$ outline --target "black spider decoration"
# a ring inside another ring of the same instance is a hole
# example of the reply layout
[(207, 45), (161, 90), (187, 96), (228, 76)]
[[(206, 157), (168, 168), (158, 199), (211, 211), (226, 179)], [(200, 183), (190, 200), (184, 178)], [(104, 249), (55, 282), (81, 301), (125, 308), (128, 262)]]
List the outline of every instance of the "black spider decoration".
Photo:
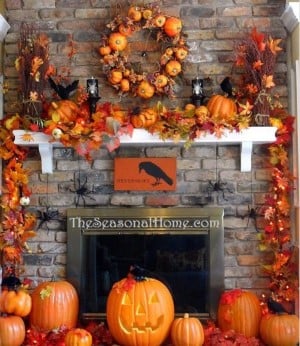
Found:
[(227, 192), (232, 193), (233, 191), (227, 186), (227, 182), (222, 182), (219, 180), (215, 181), (217, 182), (212, 182), (210, 179), (208, 183), (207, 191), (210, 197), (213, 192), (217, 192), (217, 193), (221, 192), (224, 200), (228, 200), (225, 197), (225, 192)]
[[(81, 199), (85, 208), (86, 204), (86, 198), (91, 198), (89, 199), (95, 200), (94, 198), (90, 196), (90, 195), (94, 193), (94, 191), (90, 191), (87, 186), (87, 176), (82, 184), (80, 178), (74, 181), (74, 186), (75, 190), (72, 190), (70, 191), (76, 193), (76, 197), (75, 204), (77, 208)], [(77, 180), (77, 184), (76, 182)]]
[(49, 231), (48, 225), (48, 221), (49, 222), (53, 220), (59, 220), (59, 213), (57, 209), (52, 209), (48, 206), (47, 206), (45, 211), (42, 211), (38, 210), (37, 212), (38, 214), (36, 218), (40, 220), (39, 226), (38, 224), (37, 230), (38, 230), (46, 223), (47, 230)]
[(249, 205), (248, 206), (248, 213), (241, 218), (243, 219), (248, 216), (246, 228), (248, 228), (250, 219), (253, 219), (254, 225), (256, 232), (260, 232), (259, 231), (257, 224), (257, 217), (259, 216), (258, 211), (259, 211), (259, 207), (255, 208), (251, 207), (251, 209)]

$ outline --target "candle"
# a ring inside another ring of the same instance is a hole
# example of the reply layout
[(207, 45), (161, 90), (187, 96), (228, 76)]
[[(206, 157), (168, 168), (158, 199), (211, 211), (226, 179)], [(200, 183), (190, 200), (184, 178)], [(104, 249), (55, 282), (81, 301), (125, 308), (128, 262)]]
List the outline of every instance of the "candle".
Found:
[(87, 79), (87, 90), (89, 97), (98, 97), (98, 80), (93, 77), (91, 79)]
[(203, 95), (203, 79), (200, 79), (198, 76), (197, 78), (192, 80), (192, 89), (193, 95)]

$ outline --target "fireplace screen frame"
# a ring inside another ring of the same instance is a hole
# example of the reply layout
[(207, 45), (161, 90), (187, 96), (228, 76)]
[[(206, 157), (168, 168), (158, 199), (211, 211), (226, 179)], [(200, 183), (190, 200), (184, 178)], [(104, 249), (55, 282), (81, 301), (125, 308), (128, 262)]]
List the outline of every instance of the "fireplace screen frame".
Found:
[[(209, 249), (208, 264), (208, 296), (207, 309), (208, 313), (201, 313), (189, 314), (200, 319), (216, 318), (218, 304), (220, 296), (224, 290), (224, 209), (219, 207), (209, 207), (205, 208), (191, 207), (158, 208), (138, 207), (129, 208), (121, 207), (119, 208), (73, 208), (67, 210), (67, 259), (66, 268), (67, 280), (73, 284), (76, 288), (80, 298), (85, 294), (83, 286), (84, 272), (84, 244), (83, 237), (90, 235), (121, 234), (133, 234), (143, 232), (144, 235), (161, 234), (191, 234), (208, 235), (208, 245)], [(102, 313), (94, 313), (85, 311), (84, 306), (80, 305), (80, 318), (84, 320), (105, 320), (106, 315)]]

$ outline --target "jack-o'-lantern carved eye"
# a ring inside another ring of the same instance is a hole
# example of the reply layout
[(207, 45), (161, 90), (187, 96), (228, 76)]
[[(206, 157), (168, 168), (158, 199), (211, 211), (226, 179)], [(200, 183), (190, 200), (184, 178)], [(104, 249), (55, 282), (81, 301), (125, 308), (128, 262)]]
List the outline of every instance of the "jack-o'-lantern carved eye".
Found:
[(132, 305), (132, 302), (130, 297), (127, 293), (123, 295), (122, 304), (123, 305)]
[(152, 304), (159, 303), (159, 301), (157, 293), (153, 293), (150, 297), (149, 302), (149, 304)]

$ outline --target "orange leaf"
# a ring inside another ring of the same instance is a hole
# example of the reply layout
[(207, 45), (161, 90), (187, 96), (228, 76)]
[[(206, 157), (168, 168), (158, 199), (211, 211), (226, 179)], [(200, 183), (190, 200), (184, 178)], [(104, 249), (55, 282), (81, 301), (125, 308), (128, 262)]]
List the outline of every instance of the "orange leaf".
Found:
[(263, 84), (265, 88), (270, 88), (275, 86), (275, 83), (273, 81), (273, 75), (264, 75), (262, 81)]
[(275, 55), (278, 54), (276, 53), (282, 50), (282, 49), (283, 48), (279, 47), (279, 43), (283, 40), (279, 39), (275, 39), (274, 41), (271, 37), (268, 42), (268, 45), (272, 53)]

